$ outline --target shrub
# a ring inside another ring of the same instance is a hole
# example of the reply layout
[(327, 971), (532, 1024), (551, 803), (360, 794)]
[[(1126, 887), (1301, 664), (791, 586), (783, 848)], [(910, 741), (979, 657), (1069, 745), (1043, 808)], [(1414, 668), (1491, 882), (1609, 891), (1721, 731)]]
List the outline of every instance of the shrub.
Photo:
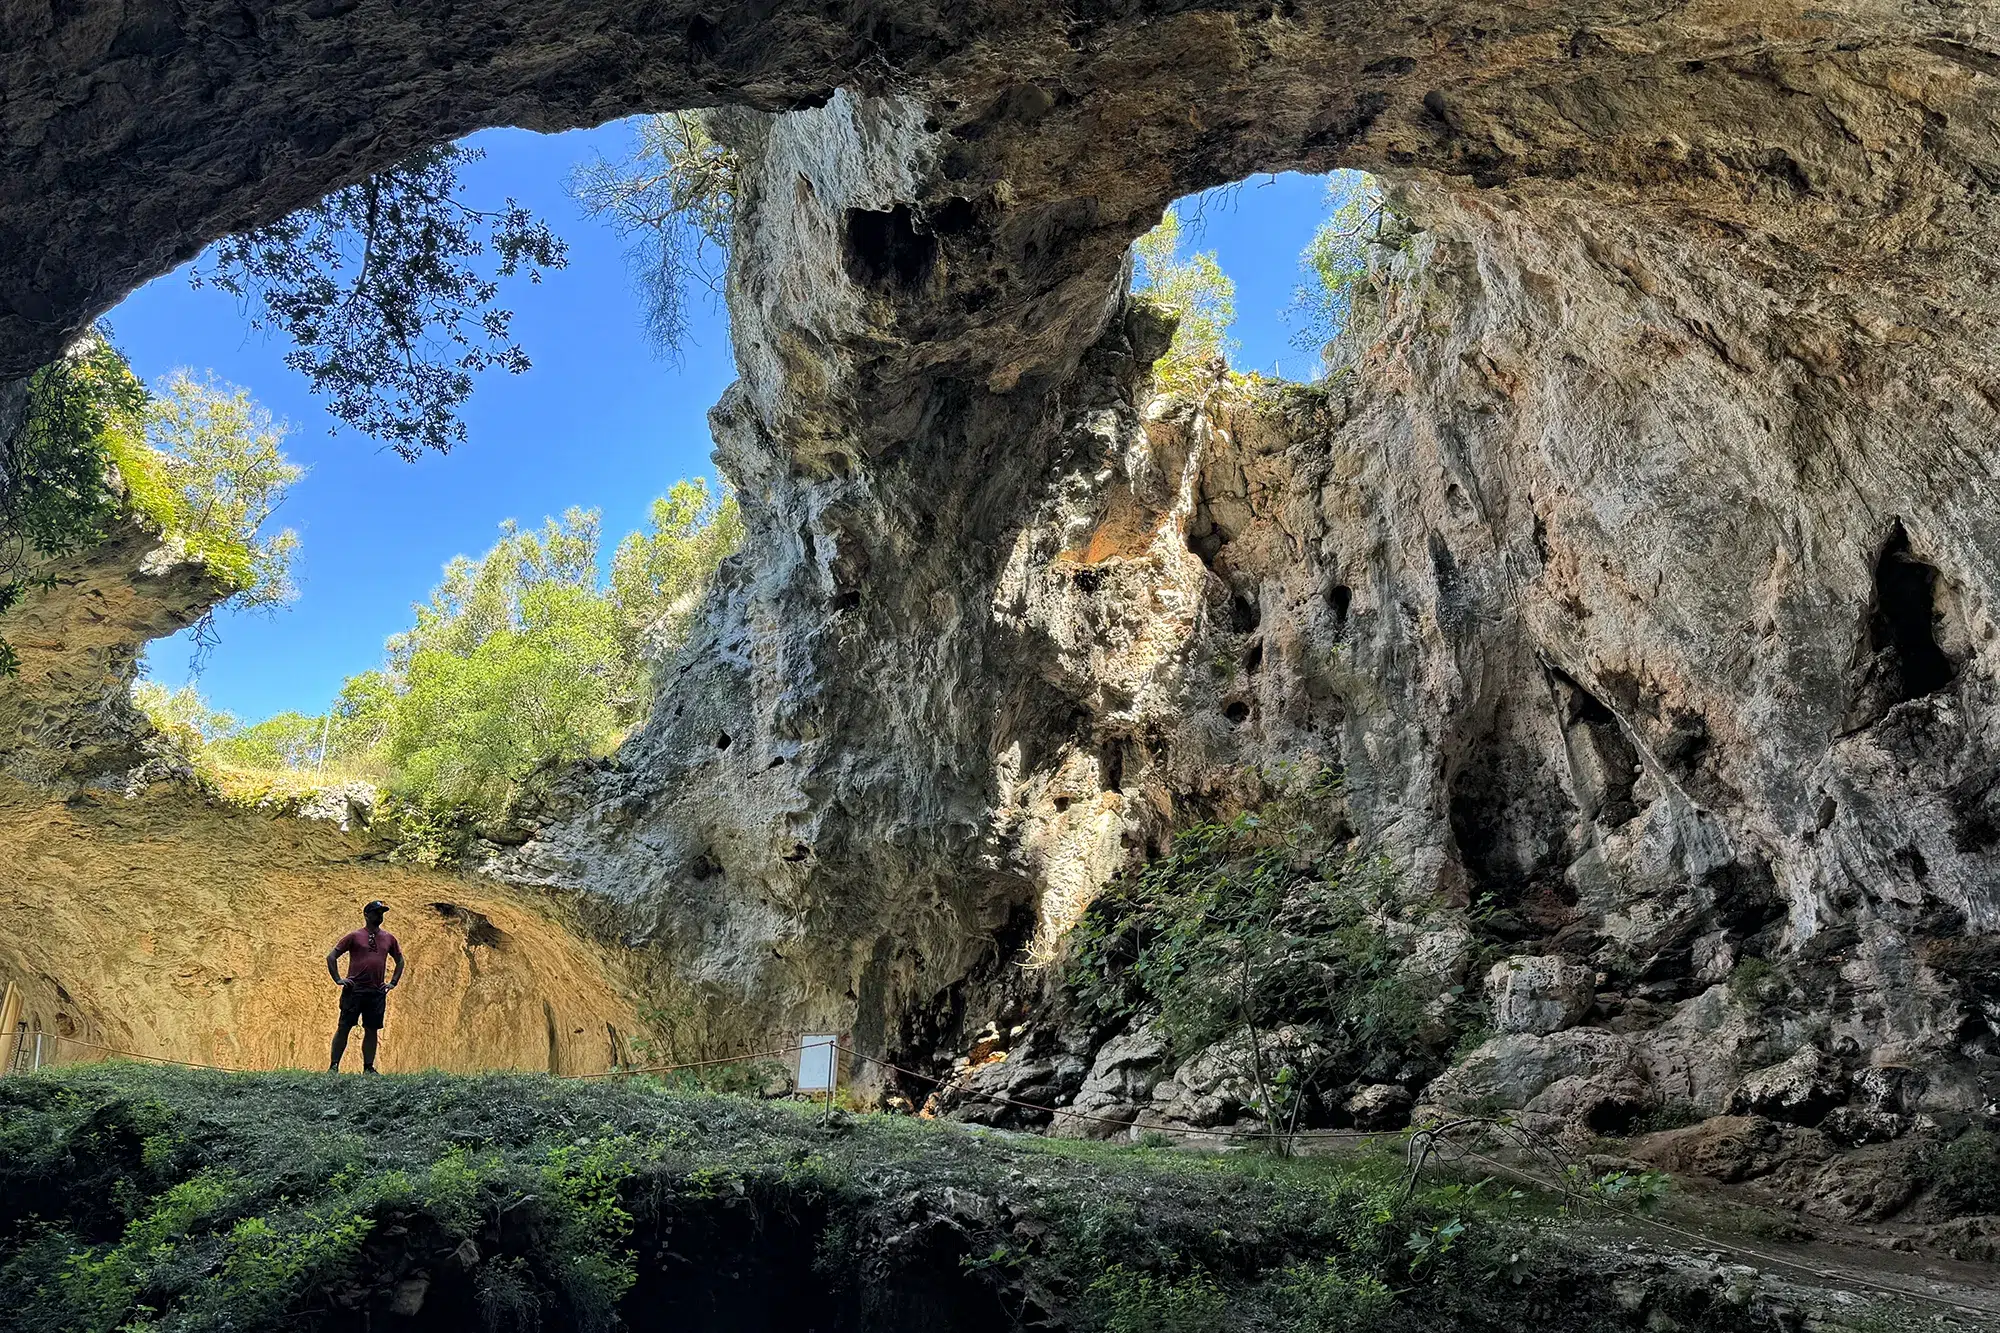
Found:
[(1451, 1045), (1451, 1030), (1429, 1015), (1434, 999), (1404, 971), (1405, 950), (1389, 927), (1400, 906), (1397, 880), (1385, 865), (1333, 853), (1296, 804), (1193, 827), (1178, 833), (1168, 854), (1113, 882), (1075, 929), (1066, 979), (1082, 1010), (1103, 1027), (1155, 1014), (1175, 1056), (1182, 1060), (1224, 1042), (1243, 1044), (1242, 1077), (1255, 1088), (1256, 1110), (1275, 1125), (1291, 1118), (1307, 1094), (1361, 1077), (1399, 1078), (1413, 1058), (1421, 1065)]
[(1094, 1325), (1105, 1333), (1212, 1333), (1221, 1326), (1228, 1303), (1215, 1281), (1199, 1273), (1176, 1279), (1131, 1270), (1123, 1265), (1114, 1265), (1088, 1287), (1085, 1304)]
[(1931, 1185), (1935, 1204), (1949, 1216), (2000, 1214), (2000, 1136), (1988, 1130), (1974, 1129), (1939, 1148), (1924, 1153), (1917, 1163), (1918, 1173)]
[(1391, 1291), (1381, 1278), (1371, 1273), (1355, 1273), (1338, 1261), (1330, 1258), (1317, 1265), (1298, 1265), (1286, 1272), (1280, 1291), (1280, 1305), (1287, 1327), (1299, 1333), (1363, 1333), (1374, 1328), (1387, 1315), (1394, 1302)]
[[(136, 456), (138, 425), (146, 394), (122, 357), (100, 333), (93, 333), (29, 378), (26, 414), (10, 445), (6, 483), (0, 493), (0, 614), (16, 604), (31, 586), (53, 587), (53, 576), (31, 576), (27, 569), (36, 558), (66, 556), (103, 540), (121, 507), (111, 480), (122, 459)], [(0, 639), (0, 675), (19, 669), (16, 651)]]

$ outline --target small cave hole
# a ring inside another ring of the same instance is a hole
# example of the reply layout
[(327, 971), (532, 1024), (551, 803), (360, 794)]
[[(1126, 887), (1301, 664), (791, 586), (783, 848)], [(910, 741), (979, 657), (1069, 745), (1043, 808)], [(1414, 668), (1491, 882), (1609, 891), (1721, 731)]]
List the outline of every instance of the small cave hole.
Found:
[(464, 931), (469, 946), (498, 948), (505, 944), (508, 936), (482, 913), (452, 902), (432, 902), (429, 906), (444, 921)]
[(1348, 618), (1352, 597), (1352, 589), (1346, 584), (1335, 584), (1330, 590), (1328, 598), (1334, 617), (1336, 627), (1343, 626)]
[(1077, 569), (1072, 576), (1073, 585), (1084, 594), (1094, 594), (1102, 587), (1102, 575), (1097, 569)]
[(1109, 742), (1099, 748), (1099, 766), (1101, 777), (1101, 789), (1106, 792), (1117, 792), (1122, 790), (1125, 765), (1123, 746), (1116, 742)]
[(1072, 804), (1073, 800), (1070, 796), (1064, 795), (1053, 798), (1053, 805), (1056, 813), (1065, 813)]
[(908, 203), (899, 203), (886, 210), (849, 209), (845, 215), (844, 262), (850, 279), (869, 287), (914, 289), (926, 281), (935, 264), (938, 246), (934, 237), (918, 230), (916, 215)]
[(1253, 595), (1240, 594), (1232, 598), (1230, 605), (1230, 624), (1233, 633), (1244, 634), (1256, 631), (1261, 621), (1260, 610)]
[(805, 844), (797, 842), (792, 850), (784, 854), (782, 858), (785, 862), (795, 863), (802, 862), (810, 856), (812, 850)]
[(1260, 671), (1264, 660), (1264, 645), (1261, 639), (1252, 644), (1243, 659), (1243, 668), (1246, 674), (1255, 674)]
[(1898, 702), (1931, 693), (1946, 686), (1956, 674), (1955, 666), (1938, 643), (1936, 632), (1937, 611), (1936, 600), (1938, 570), (1911, 554), (1908, 535), (1899, 521), (1879, 558), (1875, 572), (1876, 604), (1871, 617), (1870, 633), (1871, 647), (1894, 655), (1900, 677)]
[(1239, 700), (1231, 703), (1224, 708), (1224, 717), (1233, 725), (1239, 726), (1248, 720), (1251, 712), (1250, 705), (1246, 702)]
[(715, 744), (715, 748), (719, 751), (725, 751), (729, 749), (732, 743), (732, 739), (726, 732), (718, 735)]
[(774, 757), (767, 763), (767, 769), (775, 769), (784, 765), (786, 761), (783, 755)]
[(1913, 553), (1907, 531), (1900, 520), (1895, 523), (1876, 561), (1860, 675), (1844, 731), (1854, 731), (1873, 724), (1895, 706), (1936, 692), (1948, 686), (1958, 673), (1958, 665), (1940, 642), (1939, 570)]

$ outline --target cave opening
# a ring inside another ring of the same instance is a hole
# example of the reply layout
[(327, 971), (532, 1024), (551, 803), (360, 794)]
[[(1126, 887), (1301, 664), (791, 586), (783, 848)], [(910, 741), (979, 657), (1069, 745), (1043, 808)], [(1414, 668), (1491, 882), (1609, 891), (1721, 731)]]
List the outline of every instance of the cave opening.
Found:
[(1914, 552), (1906, 526), (1898, 519), (1878, 552), (1872, 571), (1872, 591), (1863, 638), (1857, 684), (1843, 731), (1853, 732), (1880, 720), (1895, 706), (1942, 691), (1958, 677), (1961, 663), (1947, 647), (1946, 586), (1937, 567)]
[(907, 203), (899, 203), (886, 210), (848, 209), (844, 222), (843, 258), (850, 278), (866, 287), (914, 290), (922, 286), (938, 260), (938, 242), (929, 227), (920, 226), (914, 210)]
[(1892, 690), (1897, 703), (1943, 689), (1956, 676), (1956, 666), (1937, 641), (1937, 568), (1912, 554), (1907, 530), (1897, 521), (1875, 567), (1875, 601), (1870, 620), (1870, 646), (1875, 652), (1887, 654), (1895, 678)]

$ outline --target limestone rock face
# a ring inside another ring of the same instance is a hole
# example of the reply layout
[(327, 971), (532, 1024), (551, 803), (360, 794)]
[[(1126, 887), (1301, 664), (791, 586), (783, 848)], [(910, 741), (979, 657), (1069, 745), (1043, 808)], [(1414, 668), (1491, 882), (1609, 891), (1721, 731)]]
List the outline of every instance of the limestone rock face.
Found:
[[(714, 412), (721, 462), (739, 486), (751, 535), (651, 724), (615, 761), (528, 817), (526, 841), (490, 859), (500, 877), (592, 892), (627, 939), (652, 944), (745, 1037), (838, 1023), (881, 1048), (941, 1038), (1016, 957), (1041, 958), (1112, 869), (1160, 846), (1178, 821), (1255, 804), (1278, 771), (1343, 771), (1351, 831), (1425, 892), (1486, 907), (1489, 941), (1562, 953), (1589, 970), (1604, 1059), (1521, 1094), (1613, 1119), (1671, 1100), (1722, 1110), (1738, 1079), (1817, 1040), (1841, 1064), (1923, 1067), (1925, 1107), (1971, 1112), (1994, 1098), (1993, 971), (1978, 947), (2000, 920), (1984, 780), (2000, 750), (1990, 611), (2000, 555), (1991, 472), (1968, 442), (1991, 430), (1987, 234), (1953, 168), (1988, 151), (1965, 137), (1913, 138), (1912, 104), (1864, 94), (1860, 61), (1825, 53), (1784, 66), (1806, 100), (1872, 126), (1875, 158), (1785, 115), (1786, 156), (1736, 140), (1696, 102), (1626, 90), (1593, 104), (1612, 138), (1652, 116), (1689, 139), (1653, 139), (1643, 184), (1585, 153), (1561, 180), (1387, 171), (1405, 217), (1321, 386), (1232, 388), (1155, 400), (1144, 375), (1164, 330), (1116, 297), (1122, 275), (1095, 235), (1048, 241), (1071, 259), (1030, 282), (1010, 211), (969, 187), (996, 166), (915, 97), (837, 97), (819, 110), (731, 123), (749, 168), (731, 284), (743, 377)], [(1922, 97), (1989, 120), (1986, 85), (1939, 55)], [(1500, 134), (1500, 90), (1480, 85), (1481, 117), (1439, 92), (1437, 117)], [(1507, 101), (1506, 133), (1554, 135), (1547, 104)], [(1553, 1027), (1583, 1018), (1581, 972), (1564, 980)], [(1922, 219), (1877, 172), (1938, 192)]]
[(150, 760), (159, 747), (148, 743), (151, 727), (130, 703), (129, 693), (145, 643), (189, 627), (232, 589), (197, 562), (175, 552), (141, 519), (129, 517), (99, 546), (70, 556), (36, 560), (20, 572), (35, 584), (10, 611), (0, 614), (0, 636), (18, 653), (19, 670), (0, 682), (0, 773), (45, 787), (64, 788), (119, 775)]

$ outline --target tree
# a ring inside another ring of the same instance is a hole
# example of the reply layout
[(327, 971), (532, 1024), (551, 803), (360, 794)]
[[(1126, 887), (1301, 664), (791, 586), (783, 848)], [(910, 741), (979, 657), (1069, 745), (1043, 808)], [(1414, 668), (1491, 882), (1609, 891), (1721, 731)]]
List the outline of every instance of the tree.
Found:
[(519, 625), (503, 628), (463, 655), (434, 649), (416, 651), (404, 674), (404, 690), (392, 714), (386, 736), (386, 756), (401, 773), (401, 788), (428, 807), (482, 811), (498, 810), (521, 784), (549, 765), (588, 756), (613, 739), (621, 723), (615, 703), (625, 672), (608, 603), (592, 590), (551, 580), (526, 587), (519, 593)]
[(1318, 354), (1348, 325), (1355, 289), (1368, 272), (1370, 247), (1388, 242), (1385, 225), (1389, 216), (1386, 201), (1375, 178), (1361, 173), (1344, 171), (1329, 176), (1326, 199), (1332, 211), (1300, 256), (1300, 266), (1308, 280), (1296, 289), (1287, 317), (1301, 325), (1291, 338), (1295, 346)]
[(238, 731), (239, 723), (231, 713), (212, 708), (191, 682), (172, 692), (153, 681), (139, 680), (132, 685), (131, 695), (133, 703), (156, 727), (190, 753), (229, 739)]
[[(104, 539), (121, 508), (121, 497), (110, 481), (138, 451), (138, 423), (147, 398), (143, 387), (101, 330), (93, 330), (55, 361), (29, 378), (27, 410), (0, 470), (0, 614), (12, 608), (31, 587), (54, 587), (54, 575), (32, 575), (28, 568), (40, 559), (70, 555)], [(0, 639), (0, 675), (13, 675), (20, 663), (15, 649)]]
[(241, 589), (224, 604), (240, 608), (274, 608), (297, 598), (290, 567), (300, 542), (291, 528), (267, 534), (267, 525), (305, 469), (288, 461), (279, 449), (289, 429), (251, 399), (247, 390), (181, 369), (168, 375), (163, 392), (148, 403), (145, 415), (147, 442), (156, 452), (176, 503), (175, 536), (214, 563), (227, 563)]
[(1199, 372), (1217, 359), (1225, 359), (1234, 344), (1226, 334), (1235, 317), (1234, 283), (1222, 270), (1213, 251), (1199, 252), (1181, 259), (1181, 223), (1177, 212), (1170, 207), (1159, 225), (1135, 241), (1135, 294), (1172, 312), (1179, 319), (1169, 349), (1154, 366), (1155, 376), (1162, 390), (1187, 390), (1195, 385)]
[(565, 246), (545, 224), (510, 198), (497, 210), (478, 210), (460, 201), (460, 168), (484, 155), (460, 144), (427, 149), (388, 171), (341, 190), (272, 224), (226, 238), (193, 273), (195, 286), (212, 285), (236, 296), (252, 310), (252, 327), (282, 329), (296, 345), (285, 362), (306, 376), (338, 419), (387, 443), (408, 460), (428, 449), (445, 452), (467, 435), (457, 410), (471, 392), (474, 373), (497, 366), (518, 374), (531, 364), (510, 333), (511, 311), (496, 306), (500, 281), (525, 273), (530, 282), (567, 263)]
[(630, 661), (658, 664), (679, 648), (716, 567), (742, 543), (743, 524), (735, 495), (725, 488), (719, 495), (712, 495), (704, 478), (677, 481), (666, 496), (656, 499), (651, 507), (650, 531), (629, 533), (620, 543), (613, 558), (609, 589), (624, 653)]
[(499, 812), (557, 764), (608, 751), (651, 702), (650, 669), (665, 643), (676, 642), (718, 563), (736, 547), (742, 528), (733, 495), (685, 480), (654, 504), (650, 530), (631, 534), (620, 545), (607, 579), (601, 560), (601, 519), (598, 511), (573, 508), (533, 530), (505, 521), (497, 543), (480, 558), (453, 558), (408, 630), (389, 639), (386, 667), (349, 677), (329, 712), (314, 717), (287, 712), (245, 728), (220, 713), (221, 722), (191, 724), (199, 698), (143, 688), (134, 692), (189, 748), (224, 762), (251, 768), (327, 769), (381, 780), (401, 804), (410, 845), (422, 860), (451, 855), (473, 820)]
[(676, 360), (688, 336), (687, 292), (697, 283), (718, 295), (730, 239), (739, 165), (736, 155), (713, 138), (705, 114), (698, 111), (679, 111), (647, 117), (638, 123), (635, 148), (616, 164), (602, 157), (577, 169), (571, 180), (571, 194), (589, 215), (605, 221), (629, 244), (627, 254), (646, 304), (646, 330), (659, 353)]

